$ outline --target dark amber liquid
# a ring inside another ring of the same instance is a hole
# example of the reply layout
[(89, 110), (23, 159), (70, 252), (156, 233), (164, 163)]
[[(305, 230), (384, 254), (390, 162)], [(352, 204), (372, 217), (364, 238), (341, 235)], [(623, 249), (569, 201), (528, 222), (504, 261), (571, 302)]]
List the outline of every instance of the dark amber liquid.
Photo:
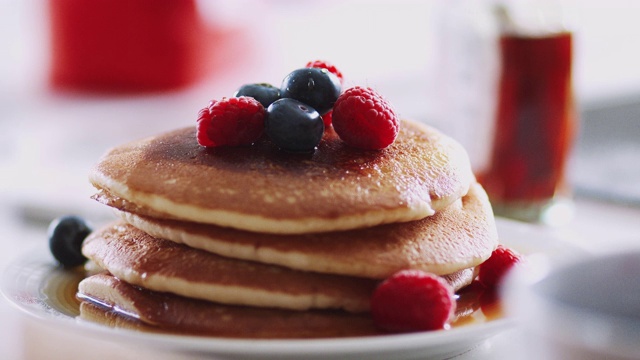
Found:
[(499, 85), (496, 129), (490, 164), (486, 171), (477, 175), (493, 202), (502, 202), (538, 201), (550, 199), (564, 187), (566, 162), (574, 134), (576, 121), (572, 90), (571, 70), (572, 66), (572, 34), (567, 32), (547, 36), (531, 37), (505, 34), (500, 40), (502, 71)]

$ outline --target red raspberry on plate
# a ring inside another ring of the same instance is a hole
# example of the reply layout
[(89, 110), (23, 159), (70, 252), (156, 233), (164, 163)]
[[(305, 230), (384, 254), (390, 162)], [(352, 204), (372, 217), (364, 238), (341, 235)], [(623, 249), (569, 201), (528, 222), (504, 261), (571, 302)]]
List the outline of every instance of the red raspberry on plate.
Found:
[(486, 287), (490, 289), (496, 289), (500, 284), (504, 278), (505, 275), (515, 266), (522, 261), (522, 257), (514, 251), (502, 245), (499, 245), (491, 254), (490, 258), (480, 265), (478, 276), (478, 281)]
[(343, 84), (344, 80), (343, 75), (340, 70), (339, 70), (332, 64), (326, 61), (318, 60), (314, 60), (316, 61), (311, 61), (307, 63), (305, 67), (310, 68), (322, 68), (327, 70), (335, 75), (339, 78), (341, 86)]
[(449, 321), (453, 315), (456, 305), (453, 289), (441, 278), (432, 274), (417, 270), (404, 270), (395, 274), (381, 283), (376, 289), (371, 299), (371, 311), (374, 322), (381, 329), (393, 332), (424, 331), (442, 329), (446, 328)]
[(248, 145), (253, 143), (261, 137), (264, 131), (264, 125), (265, 109), (255, 98), (240, 96), (242, 97), (224, 98), (219, 101), (212, 100), (207, 107), (200, 110), (198, 114), (197, 127), (197, 139), (199, 144), (206, 147), (229, 146)]
[(334, 105), (332, 117), (332, 121), (335, 131), (344, 142), (353, 147), (370, 150), (383, 149), (393, 143), (398, 134), (399, 126), (399, 120), (391, 106), (384, 98), (372, 89), (357, 86), (346, 90), (341, 94)]

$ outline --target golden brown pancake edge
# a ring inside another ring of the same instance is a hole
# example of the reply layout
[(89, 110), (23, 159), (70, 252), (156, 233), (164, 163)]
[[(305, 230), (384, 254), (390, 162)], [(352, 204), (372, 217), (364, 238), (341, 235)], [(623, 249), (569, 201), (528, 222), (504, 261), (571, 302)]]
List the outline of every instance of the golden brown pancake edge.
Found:
[(410, 221), (423, 218), (445, 208), (467, 193), (474, 178), (466, 152), (459, 143), (424, 124), (403, 120), (398, 138), (390, 147), (379, 151), (358, 150), (345, 145), (330, 127), (314, 154), (291, 154), (277, 149), (267, 140), (260, 141), (252, 146), (208, 149), (197, 144), (194, 127), (181, 129), (114, 148), (104, 155), (90, 173), (90, 180), (96, 188), (158, 214), (189, 221), (207, 223), (264, 233), (306, 233), (343, 230), (366, 227), (386, 223)]
[(499, 242), (491, 207), (485, 192), (479, 184), (474, 184), (467, 195), (446, 209), (430, 217), (412, 222), (380, 225), (376, 227), (338, 232), (297, 235), (260, 234), (210, 225), (152, 218), (127, 212), (119, 212), (123, 219), (134, 226), (156, 237), (166, 239), (228, 257), (278, 265), (300, 270), (383, 279), (402, 269), (418, 269), (441, 275), (449, 274), (459, 270), (476, 266), (488, 258)]
[[(222, 257), (167, 240), (157, 239), (128, 224), (116, 222), (95, 231), (85, 240), (82, 250), (85, 255), (101, 268), (128, 283), (155, 291), (168, 292), (188, 297), (228, 304), (306, 310), (312, 308), (338, 308), (353, 312), (368, 311), (370, 297), (379, 281), (374, 279), (300, 271), (278, 266)], [(474, 270), (470, 267), (442, 277), (456, 290), (470, 283), (474, 276)]]

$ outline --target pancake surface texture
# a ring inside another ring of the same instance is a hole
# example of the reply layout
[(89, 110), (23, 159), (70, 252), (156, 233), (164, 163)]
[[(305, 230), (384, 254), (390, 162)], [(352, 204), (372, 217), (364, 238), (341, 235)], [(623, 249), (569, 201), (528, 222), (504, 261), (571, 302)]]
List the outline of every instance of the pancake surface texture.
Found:
[[(338, 308), (353, 312), (369, 311), (370, 297), (378, 283), (375, 279), (344, 276), (299, 271), (277, 266), (227, 258), (166, 240), (157, 239), (130, 225), (119, 222), (105, 226), (91, 234), (84, 242), (82, 252), (99, 266), (123, 281), (155, 291), (172, 293), (192, 298), (228, 304), (305, 310), (313, 308)], [(443, 277), (455, 290), (466, 285), (473, 279), (474, 271), (471, 267)]]
[(123, 212), (119, 212), (125, 221), (155, 237), (166, 239), (211, 252), (222, 256), (279, 265), (299, 270), (383, 279), (402, 269), (419, 269), (439, 275), (450, 274), (459, 270), (474, 267), (486, 260), (499, 242), (492, 210), (486, 194), (479, 184), (473, 183), (467, 195), (444, 210), (424, 219), (403, 223), (387, 224), (369, 228), (338, 232), (300, 235), (285, 235), (261, 234), (210, 225), (159, 219)]
[(293, 154), (279, 150), (268, 140), (261, 140), (251, 146), (207, 149), (197, 143), (193, 126), (114, 148), (105, 155), (90, 173), (90, 180), (99, 191), (98, 198), (120, 204), (119, 208), (150, 216), (178, 219), (264, 233), (297, 234), (355, 229), (386, 223), (411, 221), (424, 218), (444, 209), (465, 195), (474, 179), (467, 154), (460, 144), (425, 125), (403, 120), (397, 140), (385, 150), (365, 151), (349, 147), (340, 140), (332, 129), (328, 128), (316, 151), (311, 154)]
[[(80, 310), (82, 318), (114, 327), (150, 331), (156, 331), (188, 335), (245, 338), (315, 338), (384, 335), (389, 334), (376, 327), (371, 316), (366, 313), (352, 313), (336, 310), (320, 310), (296, 311), (281, 309), (226, 305), (213, 302), (191, 299), (168, 293), (152, 291), (128, 284), (107, 273), (102, 273), (85, 278), (79, 285), (79, 296), (82, 300)], [(479, 307), (479, 303), (471, 297), (462, 296), (457, 301), (456, 311), (452, 323), (473, 313)]]
[[(364, 313), (356, 314), (338, 311), (291, 311), (280, 309), (225, 305), (207, 301), (190, 299), (172, 294), (155, 292), (132, 286), (108, 274), (98, 274), (85, 279), (79, 284), (79, 294), (83, 301), (81, 305), (81, 316), (85, 319), (105, 323), (111, 326), (150, 331), (171, 331), (183, 335), (188, 334), (224, 337), (259, 338), (314, 338), (375, 335), (379, 333), (376, 329), (370, 316)], [(95, 306), (98, 302), (103, 306)]]
[(374, 280), (297, 271), (271, 265), (226, 258), (169, 241), (155, 238), (130, 225), (121, 222), (108, 225), (92, 233), (84, 242), (82, 250), (84, 255), (121, 280), (152, 290), (172, 293), (189, 297), (230, 304), (305, 310), (311, 308), (342, 308), (354, 312), (368, 311), (370, 295), (377, 284)]

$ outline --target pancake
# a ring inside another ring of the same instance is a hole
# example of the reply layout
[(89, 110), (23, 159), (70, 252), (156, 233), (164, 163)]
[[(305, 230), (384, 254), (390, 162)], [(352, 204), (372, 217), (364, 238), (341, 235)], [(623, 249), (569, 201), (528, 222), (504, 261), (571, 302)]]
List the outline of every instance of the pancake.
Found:
[(157, 239), (130, 225), (119, 222), (104, 227), (91, 234), (83, 244), (83, 254), (100, 266), (126, 282), (152, 290), (170, 292), (184, 296), (230, 304), (285, 308), (304, 310), (315, 307), (322, 308), (344, 308), (351, 311), (367, 311), (369, 298), (376, 284), (375, 280), (301, 272), (275, 266), (226, 258), (178, 244), (167, 240)]
[(488, 258), (499, 242), (490, 204), (482, 187), (474, 183), (465, 197), (432, 216), (411, 222), (380, 225), (376, 227), (341, 232), (293, 235), (260, 234), (215, 226), (178, 221), (171, 221), (143, 216), (128, 212), (119, 212), (128, 223), (156, 237), (166, 239), (228, 257), (279, 265), (299, 270), (383, 279), (402, 269), (419, 269), (439, 275), (449, 274), (459, 270), (476, 266)]
[(137, 330), (171, 332), (181, 334), (223, 337), (261, 338), (317, 338), (374, 335), (378, 334), (369, 315), (326, 310), (294, 311), (280, 309), (234, 306), (192, 299), (167, 293), (154, 292), (127, 284), (108, 274), (99, 274), (84, 279), (79, 285), (79, 297), (83, 300), (80, 308), (81, 318), (115, 327), (128, 328)]
[[(282, 309), (262, 308), (227, 305), (211, 302), (191, 299), (173, 294), (156, 292), (130, 285), (106, 273), (103, 273), (86, 278), (79, 284), (80, 318), (120, 328), (186, 335), (245, 338), (328, 338), (380, 335), (385, 333), (376, 328), (369, 314), (329, 310), (294, 311)], [(456, 301), (456, 310), (451, 322), (453, 326), (473, 322), (474, 313), (480, 308), (478, 294), (472, 292), (460, 294)]]
[[(305, 310), (313, 308), (338, 308), (353, 312), (368, 312), (370, 297), (379, 281), (371, 279), (298, 271), (278, 266), (227, 258), (162, 239), (157, 239), (128, 224), (118, 222), (104, 227), (94, 232), (84, 241), (82, 253), (99, 266), (125, 282), (151, 290), (170, 293), (227, 304), (282, 308), (297, 310)], [(474, 269), (466, 269), (444, 278), (456, 288), (466, 285), (474, 278)]]
[(114, 148), (106, 153), (90, 173), (90, 181), (99, 191), (98, 199), (105, 198), (130, 206), (137, 214), (211, 224), (263, 233), (296, 234), (345, 230), (368, 227), (386, 223), (405, 222), (424, 218), (444, 209), (466, 194), (474, 178), (466, 151), (459, 143), (428, 126), (410, 121), (403, 121), (396, 141), (386, 149), (373, 151), (355, 149), (344, 144), (330, 126), (315, 152), (308, 154), (294, 154), (279, 150), (268, 139), (262, 139), (252, 146), (205, 148), (197, 143), (194, 128), (188, 127)]

